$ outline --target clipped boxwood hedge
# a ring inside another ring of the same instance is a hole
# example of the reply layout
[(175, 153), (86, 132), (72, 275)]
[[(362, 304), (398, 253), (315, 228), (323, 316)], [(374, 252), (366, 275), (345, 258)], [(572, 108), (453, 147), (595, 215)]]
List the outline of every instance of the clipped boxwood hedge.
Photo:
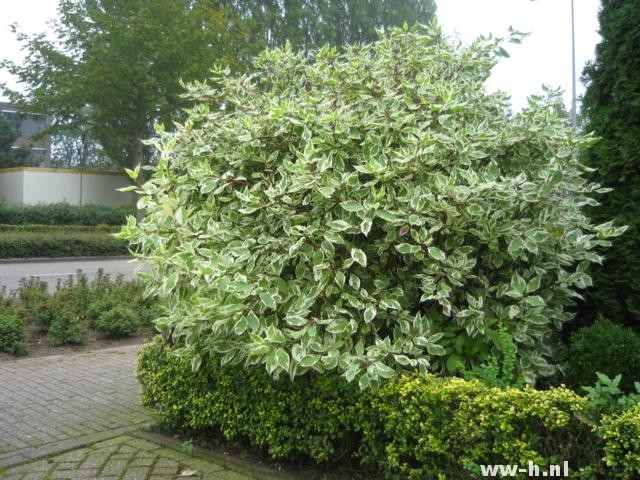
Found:
[(1, 232), (0, 237), (0, 258), (64, 257), (87, 256), (105, 256), (124, 255), (128, 254), (127, 242), (116, 238), (107, 233), (97, 232), (52, 232), (48, 233), (36, 232)]
[(0, 205), (0, 224), (10, 224), (15, 225), (30, 224), (53, 225), (121, 225), (125, 223), (127, 215), (135, 215), (134, 207), (113, 207), (97, 205), (75, 206), (64, 203), (54, 204), (22, 205)]
[(191, 362), (157, 340), (141, 350), (137, 373), (143, 389), (143, 403), (156, 408), (165, 426), (195, 434), (219, 433), (230, 441), (244, 441), (278, 459), (307, 459), (327, 464), (350, 458), (359, 463), (359, 471), (370, 478), (401, 479), (467, 479), (480, 477), (479, 464), (526, 464), (530, 460), (541, 466), (569, 462), (572, 478), (637, 478), (640, 474), (640, 407), (604, 419), (599, 427), (588, 420), (586, 399), (563, 387), (548, 390), (491, 388), (477, 381), (438, 378), (426, 375), (407, 376), (384, 385), (377, 391), (362, 392), (335, 373), (305, 375), (292, 382), (287, 379), (272, 380), (263, 367), (219, 366), (219, 358), (204, 364), (195, 372), (191, 371)]

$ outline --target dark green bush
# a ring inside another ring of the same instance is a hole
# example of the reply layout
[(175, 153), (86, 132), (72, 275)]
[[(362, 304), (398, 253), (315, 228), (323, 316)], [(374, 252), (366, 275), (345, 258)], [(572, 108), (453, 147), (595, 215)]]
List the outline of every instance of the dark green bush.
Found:
[(49, 328), (49, 336), (52, 344), (56, 346), (65, 345), (81, 345), (87, 340), (87, 336), (89, 329), (86, 320), (78, 315), (71, 309), (62, 309), (57, 311), (53, 319)]
[(52, 232), (45, 235), (40, 232), (5, 232), (0, 237), (0, 258), (60, 257), (91, 256), (104, 256), (125, 255), (129, 254), (126, 242), (115, 238), (108, 233), (96, 232)]
[(464, 479), (479, 478), (479, 464), (526, 464), (531, 461), (541, 466), (569, 461), (572, 478), (612, 478), (635, 479), (640, 475), (640, 443), (637, 438), (639, 414), (633, 409), (605, 417), (601, 427), (595, 429), (587, 414), (589, 406), (586, 399), (564, 388), (544, 390), (489, 387), (476, 380), (444, 379), (424, 375), (406, 376), (384, 385), (377, 391), (361, 392), (334, 373), (305, 375), (291, 382), (287, 379), (271, 380), (262, 367), (220, 366), (219, 358), (206, 362), (194, 373), (190, 361), (158, 340), (142, 349), (136, 373), (142, 385), (144, 404), (155, 406), (165, 426), (203, 435), (221, 434), (228, 440), (248, 442), (276, 459), (309, 458), (322, 464), (350, 458), (362, 464), (358, 469), (370, 478), (403, 479)]
[(102, 311), (98, 316), (93, 325), (98, 334), (105, 337), (118, 338), (128, 336), (136, 332), (138, 325), (138, 317), (134, 310), (125, 306), (118, 305)]
[(566, 384), (574, 388), (594, 384), (597, 379), (596, 372), (600, 372), (610, 377), (620, 374), (622, 375), (621, 390), (630, 391), (634, 389), (634, 381), (640, 380), (640, 336), (631, 329), (604, 319), (599, 319), (594, 324), (576, 331), (570, 338), (567, 364), (565, 370)]
[(13, 306), (8, 300), (0, 299), (0, 352), (6, 352), (13, 355), (18, 356), (26, 355), (27, 351), (27, 346), (24, 322), (18, 315)]
[(0, 205), (0, 224), (9, 224), (13, 225), (24, 224), (59, 225), (96, 225), (100, 224), (111, 225), (121, 225), (125, 223), (127, 216), (135, 213), (133, 207), (113, 207), (96, 205), (74, 206), (63, 203), (55, 204), (21, 205)]
[(51, 323), (48, 330), (48, 335), (54, 345), (57, 346), (68, 344), (83, 344), (86, 340), (88, 332), (88, 323), (83, 315), (79, 313), (72, 307), (64, 304), (60, 304), (54, 308)]

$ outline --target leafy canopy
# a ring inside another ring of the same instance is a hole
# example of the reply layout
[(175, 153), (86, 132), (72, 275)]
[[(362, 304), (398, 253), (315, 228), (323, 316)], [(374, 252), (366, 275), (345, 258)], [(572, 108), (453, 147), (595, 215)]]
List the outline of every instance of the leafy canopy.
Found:
[(180, 95), (183, 89), (179, 81), (203, 80), (213, 62), (220, 62), (238, 69), (251, 51), (243, 24), (214, 0), (59, 0), (59, 18), (52, 24), (56, 39), (51, 41), (43, 34), (28, 36), (14, 29), (26, 52), (24, 64), (6, 61), (0, 63), (25, 86), (24, 93), (4, 88), (4, 92), (25, 111), (46, 112), (54, 117), (52, 132), (82, 136), (99, 143), (107, 156), (121, 166), (130, 167), (141, 163), (150, 153), (143, 151), (140, 140), (152, 135), (154, 122), (170, 122), (185, 104)]
[(0, 112), (0, 168), (7, 168), (19, 166), (25, 166), (33, 162), (29, 162), (29, 152), (28, 148), (13, 148), (14, 142), (20, 137), (20, 133), (8, 119)]
[(208, 84), (193, 83), (188, 92), (197, 105), (175, 133), (163, 133), (154, 144), (160, 154), (151, 179), (142, 187), (140, 203), (147, 215), (138, 225), (132, 218), (122, 233), (152, 265), (150, 290), (168, 299), (172, 313), (157, 324), (191, 356), (194, 368), (209, 354), (220, 354), (223, 362), (262, 364), (275, 376), (337, 369), (366, 389), (404, 371), (417, 369), (453, 373), (485, 363), (504, 347), (500, 339), (509, 334), (516, 352), (517, 371), (528, 381), (553, 372), (554, 340), (561, 325), (572, 317), (564, 309), (590, 282), (586, 266), (601, 259), (591, 250), (624, 230), (607, 223), (595, 227), (581, 211), (599, 186), (587, 183), (575, 154), (593, 140), (575, 135), (557, 113), (558, 95), (532, 97), (528, 108), (514, 116), (507, 113), (508, 102), (503, 93), (486, 94), (484, 84), (503, 49), (499, 40), (481, 37), (469, 46), (447, 43), (436, 26), (388, 30), (375, 44), (349, 47), (342, 55), (330, 47), (319, 50), (312, 61), (288, 48), (264, 51), (258, 59), (255, 73), (237, 77), (220, 68)]
[(295, 50), (303, 50), (307, 52), (327, 44), (338, 47), (357, 42), (371, 42), (377, 38), (376, 29), (401, 26), (405, 21), (410, 24), (426, 23), (435, 17), (436, 7), (434, 0), (354, 0), (223, 0), (222, 4), (231, 8), (240, 17), (250, 22), (252, 33), (256, 40), (267, 47), (281, 47), (288, 41)]

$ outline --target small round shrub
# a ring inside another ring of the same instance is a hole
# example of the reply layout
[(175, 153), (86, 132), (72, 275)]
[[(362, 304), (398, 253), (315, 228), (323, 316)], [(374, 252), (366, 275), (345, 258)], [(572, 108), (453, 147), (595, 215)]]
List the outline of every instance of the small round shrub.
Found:
[(47, 332), (51, 322), (52, 316), (50, 305), (51, 301), (51, 297), (47, 292), (47, 283), (36, 278), (22, 279), (18, 291), (21, 309), (20, 310), (23, 319), (27, 322), (35, 325), (43, 332)]
[(596, 372), (600, 372), (612, 378), (621, 373), (622, 377), (620, 388), (625, 391), (634, 391), (634, 382), (640, 381), (640, 336), (630, 328), (622, 326), (605, 319), (600, 318), (590, 326), (582, 328), (573, 333), (570, 338), (567, 362), (565, 369), (565, 382), (574, 389), (594, 384), (597, 380)]
[(47, 332), (54, 345), (73, 344), (80, 344), (85, 343), (88, 331), (87, 311), (91, 302), (91, 292), (87, 277), (79, 272), (75, 278), (71, 277), (65, 281), (58, 283), (55, 293), (47, 298), (47, 307), (50, 317), (50, 324)]
[(57, 346), (68, 344), (83, 344), (86, 340), (88, 332), (88, 326), (86, 318), (71, 305), (66, 304), (53, 301), (52, 316), (52, 320), (48, 330), (48, 335), (54, 345)]
[(138, 327), (138, 318), (135, 312), (131, 309), (124, 306), (114, 306), (109, 309), (102, 311), (93, 324), (96, 331), (99, 335), (112, 338), (118, 338), (127, 336), (135, 333)]
[(6, 352), (12, 355), (19, 356), (27, 355), (27, 345), (24, 321), (20, 318), (11, 304), (7, 301), (0, 299), (0, 352)]
[(132, 217), (120, 236), (129, 240), (154, 269), (152, 292), (172, 306), (169, 317), (157, 323), (192, 354), (195, 367), (208, 354), (221, 354), (221, 361), (264, 365), (270, 374), (295, 377), (309, 371), (337, 370), (364, 389), (416, 368), (449, 374), (485, 363), (503, 348), (497, 333), (504, 328), (516, 347), (518, 373), (531, 383), (539, 376), (554, 374), (558, 329), (573, 316), (566, 309), (579, 289), (589, 286), (588, 265), (601, 259), (593, 250), (609, 244), (608, 239), (625, 231), (608, 223), (596, 226), (581, 211), (599, 187), (586, 181), (576, 155), (594, 139), (576, 135), (561, 114), (559, 93), (530, 98), (529, 108), (512, 115), (505, 94), (485, 92), (484, 84), (504, 50), (499, 40), (482, 38), (467, 46), (447, 42), (437, 28), (388, 29), (375, 44), (349, 46), (343, 54), (326, 47), (310, 57), (287, 48), (265, 51), (257, 60), (255, 73), (237, 78), (226, 71), (217, 71), (209, 84), (193, 84), (188, 91), (195, 106), (175, 132), (159, 133), (154, 145), (160, 153), (151, 180), (145, 184), (140, 202), (147, 215), (138, 225)]

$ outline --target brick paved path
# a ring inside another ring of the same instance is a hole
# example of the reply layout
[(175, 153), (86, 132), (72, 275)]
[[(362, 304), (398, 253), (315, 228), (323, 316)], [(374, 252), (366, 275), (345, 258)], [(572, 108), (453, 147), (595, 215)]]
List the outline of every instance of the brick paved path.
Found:
[(139, 347), (134, 345), (85, 353), (52, 356), (0, 363), (0, 480), (100, 479), (109, 480), (269, 480), (286, 478), (263, 467), (203, 452), (195, 456), (187, 455), (165, 437), (137, 432), (151, 423), (151, 413), (140, 406), (139, 387), (134, 377), (136, 354)]
[(85, 445), (92, 441), (97, 441), (140, 428), (151, 421), (150, 413), (140, 406), (139, 387), (134, 377), (135, 359), (138, 345), (78, 354), (53, 356), (0, 363), (0, 467), (14, 465), (36, 457), (69, 449), (76, 445)]
[(6, 472), (4, 480), (42, 480), (57, 479), (80, 480), (175, 480), (268, 480), (282, 478), (265, 472), (256, 473), (245, 467), (223, 460), (213, 461), (188, 455), (141, 438), (126, 435), (49, 458), (13, 468)]

